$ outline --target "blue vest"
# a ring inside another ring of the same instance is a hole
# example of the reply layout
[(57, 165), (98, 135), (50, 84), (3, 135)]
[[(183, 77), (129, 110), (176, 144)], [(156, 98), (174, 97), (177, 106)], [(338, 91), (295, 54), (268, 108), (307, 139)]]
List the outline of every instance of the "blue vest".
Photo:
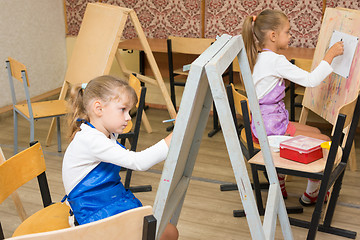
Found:
[[(130, 190), (126, 190), (120, 180), (121, 180), (119, 174), (121, 167), (110, 163), (102, 162), (85, 176), (73, 189), (68, 196), (65, 196), (64, 200), (67, 198), (76, 219), (79, 224), (83, 224), (88, 223), (109, 217), (128, 210), (142, 206), (141, 202), (136, 198)], [(94, 127), (90, 124), (91, 127)]]

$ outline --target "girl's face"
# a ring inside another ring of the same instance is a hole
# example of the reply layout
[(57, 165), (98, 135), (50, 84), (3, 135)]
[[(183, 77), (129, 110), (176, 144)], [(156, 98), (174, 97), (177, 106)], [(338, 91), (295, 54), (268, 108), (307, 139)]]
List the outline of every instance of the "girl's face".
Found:
[(101, 120), (104, 130), (106, 130), (108, 134), (105, 134), (109, 137), (110, 133), (114, 133), (121, 134), (127, 125), (129, 120), (131, 120), (130, 111), (132, 108), (132, 104), (128, 101), (121, 99), (114, 99), (103, 105), (102, 109), (102, 113)]
[(277, 50), (287, 50), (291, 37), (289, 30), (290, 32), (290, 24), (288, 20), (284, 20), (284, 22), (276, 32), (277, 38), (276, 44)]

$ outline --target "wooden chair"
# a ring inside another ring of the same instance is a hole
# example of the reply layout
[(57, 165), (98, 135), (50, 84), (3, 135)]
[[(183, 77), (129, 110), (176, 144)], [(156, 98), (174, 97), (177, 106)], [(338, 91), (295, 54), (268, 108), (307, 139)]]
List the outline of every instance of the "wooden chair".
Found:
[[(302, 104), (298, 102), (295, 102), (296, 97), (299, 96), (303, 96), (305, 91), (305, 87), (299, 86), (292, 82), (290, 82), (290, 121), (295, 121), (295, 107), (302, 107)], [(292, 60), (291, 58), (291, 62), (300, 68), (309, 72), (311, 71), (312, 61), (312, 59), (293, 58)]]
[[(135, 125), (130, 121), (128, 125), (124, 130), (122, 134), (119, 134), (118, 139), (120, 139), (122, 144), (124, 145), (127, 138), (130, 143), (130, 151), (136, 151), (140, 130), (142, 119), (144, 115), (143, 114), (144, 107), (145, 105), (146, 87), (141, 86), (141, 82), (139, 80), (135, 75), (131, 74), (129, 77), (129, 86), (133, 87), (138, 97), (138, 101), (136, 105), (136, 110), (137, 108), (136, 114)], [(132, 171), (131, 169), (127, 169), (126, 177), (124, 185), (126, 189), (130, 189), (133, 192), (143, 192), (152, 191), (152, 185), (136, 186), (130, 186)]]
[[(360, 115), (360, 94), (355, 100), (345, 105), (340, 109), (335, 128), (331, 146), (327, 159), (323, 158), (308, 164), (304, 164), (279, 157), (279, 153), (272, 152), (274, 163), (278, 173), (308, 178), (321, 180), (320, 190), (312, 217), (311, 222), (290, 218), (290, 224), (300, 227), (309, 228), (307, 239), (315, 239), (317, 230), (350, 238), (356, 238), (356, 232), (333, 227), (331, 225), (332, 220), (342, 183), (343, 178), (349, 157)], [(261, 152), (248, 161), (251, 165), (256, 197), (259, 211), (264, 211), (262, 202), (258, 176), (258, 170), (265, 170), (264, 162)], [(320, 220), (322, 209), (327, 191), (333, 186), (333, 190), (331, 196), (325, 215), (324, 223), (320, 225)], [(342, 145), (342, 140), (344, 136), (343, 131), (345, 127), (349, 127), (345, 144)]]
[[(8, 57), (6, 64), (8, 72), (8, 75), (13, 104), (14, 126), (14, 154), (18, 153), (18, 113), (30, 122), (30, 142), (34, 141), (34, 121), (45, 118), (57, 118), (57, 131), (58, 147), (58, 151), (61, 152), (61, 140), (60, 121), (60, 117), (67, 113), (66, 100), (57, 100), (37, 102), (32, 103), (30, 99), (29, 87), (30, 87), (27, 70), (25, 66), (21, 63), (10, 57)], [(23, 83), (24, 91), (25, 89), (26, 103), (24, 104), (18, 103), (16, 98), (14, 82), (14, 78), (15, 79)]]
[(105, 239), (110, 240), (122, 240), (155, 240), (156, 224), (156, 220), (152, 214), (152, 206), (145, 206), (126, 211), (116, 215), (98, 221), (74, 227), (52, 231), (40, 233), (26, 235), (10, 238), (12, 240), (46, 240), (50, 239), (55, 240), (72, 239), (83, 240), (88, 239), (97, 240), (101, 240)]
[[(42, 198), (44, 208), (38, 211), (29, 217), (19, 225), (13, 234), (13, 236), (50, 231), (69, 227), (68, 218), (70, 209), (66, 204), (60, 203), (52, 203), (51, 197), (45, 172), (46, 168), (44, 156), (40, 143), (38, 143), (15, 155), (0, 165), (0, 204), (9, 196), (20, 187), (34, 178), (37, 177)], [(0, 239), (4, 239), (4, 236), (2, 228), (0, 228)]]

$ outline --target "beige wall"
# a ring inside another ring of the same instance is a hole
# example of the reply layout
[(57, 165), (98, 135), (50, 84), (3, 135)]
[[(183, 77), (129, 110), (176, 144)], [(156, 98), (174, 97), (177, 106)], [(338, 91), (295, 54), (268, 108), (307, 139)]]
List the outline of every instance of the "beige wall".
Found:
[[(1, 86), (0, 91), (0, 107), (6, 106), (12, 103), (5, 62), (8, 56), (10, 56), (20, 61), (27, 66), (30, 83), (30, 92), (31, 96), (36, 96), (62, 86), (66, 69), (66, 56), (65, 33), (63, 2), (62, 0), (0, 0), (0, 82)], [(25, 99), (22, 89), (19, 89), (22, 93), (17, 97), (19, 101)]]

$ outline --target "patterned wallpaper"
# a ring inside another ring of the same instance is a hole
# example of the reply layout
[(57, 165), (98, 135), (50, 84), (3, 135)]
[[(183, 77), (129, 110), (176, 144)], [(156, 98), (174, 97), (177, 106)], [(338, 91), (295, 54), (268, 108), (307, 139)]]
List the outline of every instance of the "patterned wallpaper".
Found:
[[(244, 18), (249, 15), (257, 15), (264, 9), (269, 8), (282, 10), (288, 17), (290, 21), (292, 38), (290, 46), (295, 47), (302, 47), (315, 48), (316, 45), (321, 24), (323, 0), (304, 0), (300, 1), (296, 0), (266, 0), (262, 1), (254, 0), (205, 0), (205, 37), (210, 38), (226, 33), (232, 35), (240, 34)], [(354, 9), (360, 9), (360, 1), (344, 0), (340, 1), (336, 0), (327, 0), (327, 7), (344, 7)]]
[[(212, 38), (225, 33), (232, 35), (240, 34), (244, 17), (251, 15), (256, 15), (265, 8), (280, 9), (290, 18), (292, 39), (290, 45), (293, 47), (304, 47), (315, 48), (321, 23), (323, 0), (304, 0), (300, 1), (296, 0), (232, 0), (103, 0), (102, 2), (134, 9), (137, 14), (141, 24), (147, 37), (152, 38), (166, 38), (171, 35), (190, 37), (201, 37), (202, 28), (201, 19), (201, 2), (205, 1), (205, 8), (204, 37), (208, 38)], [(87, 2), (97, 2), (94, 0), (65, 0), (67, 12), (68, 30), (69, 35), (76, 36), (79, 30)], [(327, 7), (342, 7), (354, 9), (360, 9), (360, 1), (348, 0), (327, 0)], [(132, 38), (136, 37), (136, 33), (131, 23), (128, 20), (123, 36), (125, 38)]]
[[(201, 37), (201, 19), (200, 8), (201, 0), (104, 0), (101, 2), (134, 9), (138, 17), (146, 36), (150, 38), (166, 38), (170, 35), (193, 37)], [(67, 11), (68, 31), (68, 35), (76, 36), (79, 30), (86, 6), (87, 2), (98, 2), (93, 0), (66, 0), (65, 2)], [(138, 37), (132, 24), (128, 19), (124, 32), (123, 37), (129, 39), (136, 37)]]

